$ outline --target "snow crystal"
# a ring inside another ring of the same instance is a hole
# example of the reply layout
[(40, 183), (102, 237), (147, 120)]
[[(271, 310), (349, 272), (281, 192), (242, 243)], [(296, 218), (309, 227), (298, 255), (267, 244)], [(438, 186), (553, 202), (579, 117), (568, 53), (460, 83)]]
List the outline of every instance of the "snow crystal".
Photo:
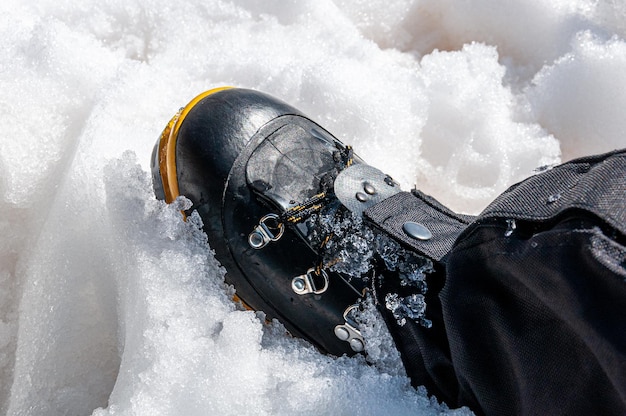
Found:
[(366, 273), (371, 269), (372, 263), (374, 234), (370, 228), (365, 226), (361, 216), (342, 208), (340, 209), (331, 207), (329, 212), (324, 212), (312, 219), (310, 225), (313, 229), (312, 238), (316, 239), (317, 246), (321, 246), (319, 239), (325, 240), (323, 247), (323, 263), (332, 270), (355, 278), (365, 278)]
[(424, 327), (429, 328), (432, 326), (432, 322), (425, 318), (426, 304), (424, 296), (421, 294), (413, 294), (405, 297), (401, 297), (395, 293), (390, 293), (385, 296), (385, 306), (393, 315), (399, 326), (405, 326), (407, 318), (417, 321)]

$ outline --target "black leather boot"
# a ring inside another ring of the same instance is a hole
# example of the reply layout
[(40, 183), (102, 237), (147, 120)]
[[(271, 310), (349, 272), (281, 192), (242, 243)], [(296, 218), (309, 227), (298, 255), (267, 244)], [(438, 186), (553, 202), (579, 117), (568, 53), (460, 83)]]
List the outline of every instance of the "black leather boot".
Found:
[(179, 111), (166, 127), (154, 149), (152, 164), (154, 189), (158, 198), (171, 202), (182, 194), (194, 203), (189, 211), (196, 210), (202, 218), (210, 246), (227, 271), (226, 280), (235, 287), (238, 298), (251, 309), (264, 311), (269, 318), (278, 318), (293, 335), (305, 338), (322, 350), (335, 355), (352, 354), (363, 350), (364, 344), (352, 312), (372, 281), (375, 236), (369, 228), (362, 226), (362, 212), (401, 190), (393, 179), (359, 159), (351, 149), (296, 109), (268, 95), (256, 91), (234, 88), (220, 88), (203, 93)]

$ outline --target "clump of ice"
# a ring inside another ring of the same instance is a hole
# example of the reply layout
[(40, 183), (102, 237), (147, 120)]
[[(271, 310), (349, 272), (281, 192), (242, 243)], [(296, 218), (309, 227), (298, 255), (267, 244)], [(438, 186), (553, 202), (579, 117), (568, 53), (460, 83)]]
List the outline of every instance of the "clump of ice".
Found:
[(384, 321), (380, 315), (374, 300), (373, 296), (367, 296), (361, 303), (356, 319), (358, 324), (358, 328), (361, 334), (366, 341), (366, 357), (367, 361), (382, 371), (391, 375), (402, 375), (404, 370), (396, 364), (400, 358), (399, 353), (389, 332)]
[(426, 303), (423, 294), (413, 294), (405, 297), (401, 297), (395, 293), (390, 293), (385, 296), (385, 305), (387, 309), (391, 311), (394, 317), (397, 321), (398, 325), (405, 326), (407, 318), (417, 321), (424, 327), (429, 328), (432, 326), (432, 321), (425, 319)]
[(422, 294), (427, 292), (427, 285), (425, 279), (427, 274), (434, 271), (432, 261), (426, 258), (403, 249), (400, 244), (394, 241), (382, 234), (377, 234), (374, 244), (376, 248), (376, 252), (383, 261), (385, 269), (392, 271), (398, 271), (398, 277), (402, 286), (412, 286), (418, 288)]
[[(313, 237), (316, 241), (316, 245), (322, 247), (324, 266), (353, 278), (365, 278), (372, 266), (372, 257), (374, 253), (374, 234), (370, 228), (365, 226), (361, 216), (344, 209), (338, 210), (336, 206), (328, 212), (324, 212), (314, 217), (311, 225), (314, 231)], [(323, 248), (321, 242), (323, 240)]]
[[(406, 250), (398, 243), (380, 232), (375, 231), (363, 221), (361, 214), (352, 212), (345, 208), (335, 206), (324, 208), (321, 212), (310, 217), (308, 227), (313, 230), (307, 238), (320, 249), (323, 258), (322, 266), (339, 273), (351, 280), (359, 281), (374, 290), (381, 283), (374, 280), (397, 279), (401, 286), (410, 286), (416, 294), (403, 298), (392, 292), (386, 295), (386, 308), (390, 310), (402, 327), (409, 318), (428, 328), (432, 327), (432, 322), (425, 318), (426, 306), (424, 295), (428, 289), (426, 274), (434, 272), (434, 268), (431, 260)], [(375, 339), (372, 344), (376, 345)]]
[[(478, 212), (505, 187), (544, 166), (585, 153), (625, 146), (624, 92), (626, 9), (623, 3), (581, 0), (556, 2), (476, 0), (470, 2), (406, 0), (395, 2), (192, 0), (180, 3), (162, 0), (109, 0), (105, 1), (25, 0), (0, 2), (1, 118), (0, 155), (0, 413), (11, 415), (63, 415), (106, 414), (437, 414), (442, 410), (409, 386), (396, 359), (381, 367), (367, 365), (362, 357), (334, 359), (320, 354), (304, 343), (287, 337), (278, 325), (265, 326), (261, 317), (237, 308), (194, 218), (183, 224), (175, 207), (166, 207), (153, 199), (147, 173), (152, 145), (171, 116), (198, 93), (221, 84), (261, 89), (297, 106), (355, 149), (362, 158), (395, 177), (406, 190), (416, 185), (459, 211)], [(372, 357), (390, 347), (373, 334)]]

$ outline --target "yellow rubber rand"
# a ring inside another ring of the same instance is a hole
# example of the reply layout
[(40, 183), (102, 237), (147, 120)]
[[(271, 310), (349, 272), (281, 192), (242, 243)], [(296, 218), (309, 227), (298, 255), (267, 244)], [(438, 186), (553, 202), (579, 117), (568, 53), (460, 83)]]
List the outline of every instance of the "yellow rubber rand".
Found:
[(179, 189), (177, 177), (176, 160), (176, 142), (179, 129), (187, 115), (198, 102), (210, 95), (220, 91), (232, 88), (233, 87), (219, 87), (207, 91), (197, 96), (188, 104), (179, 111), (169, 122), (160, 137), (158, 153), (159, 157), (159, 170), (166, 202), (171, 204), (179, 195)]
[[(195, 105), (204, 98), (210, 95), (220, 91), (232, 88), (233, 87), (220, 87), (205, 92), (197, 96), (188, 104), (177, 112), (168, 123), (160, 136), (158, 152), (159, 162), (159, 171), (166, 202), (171, 204), (179, 195), (179, 189), (177, 177), (176, 160), (176, 142), (179, 129), (186, 116)], [(240, 303), (248, 310), (254, 310), (237, 295), (233, 295), (233, 300)]]

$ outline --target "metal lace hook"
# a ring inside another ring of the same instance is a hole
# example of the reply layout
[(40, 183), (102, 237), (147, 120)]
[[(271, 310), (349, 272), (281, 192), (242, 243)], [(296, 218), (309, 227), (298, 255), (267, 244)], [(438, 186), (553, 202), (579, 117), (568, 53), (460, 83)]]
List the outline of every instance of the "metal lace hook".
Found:
[[(258, 225), (254, 229), (248, 236), (248, 242), (251, 247), (255, 249), (261, 249), (271, 242), (279, 240), (282, 236), (285, 228), (283, 223), (280, 220), (278, 215), (271, 213), (261, 218)], [(267, 224), (271, 221), (275, 222), (275, 227)]]
[(354, 320), (351, 315), (359, 307), (356, 305), (349, 306), (344, 312), (343, 317), (346, 323), (335, 326), (334, 330), (335, 336), (342, 341), (348, 342), (352, 350), (356, 352), (362, 352), (365, 348), (365, 342), (356, 322)]
[[(311, 268), (304, 274), (296, 277), (292, 279), (292, 289), (297, 295), (314, 294), (318, 295), (325, 292), (329, 286), (329, 280), (328, 276), (324, 270), (322, 270), (318, 273), (315, 268)], [(321, 277), (322, 281), (321, 287), (318, 287), (315, 281), (315, 276)]]

